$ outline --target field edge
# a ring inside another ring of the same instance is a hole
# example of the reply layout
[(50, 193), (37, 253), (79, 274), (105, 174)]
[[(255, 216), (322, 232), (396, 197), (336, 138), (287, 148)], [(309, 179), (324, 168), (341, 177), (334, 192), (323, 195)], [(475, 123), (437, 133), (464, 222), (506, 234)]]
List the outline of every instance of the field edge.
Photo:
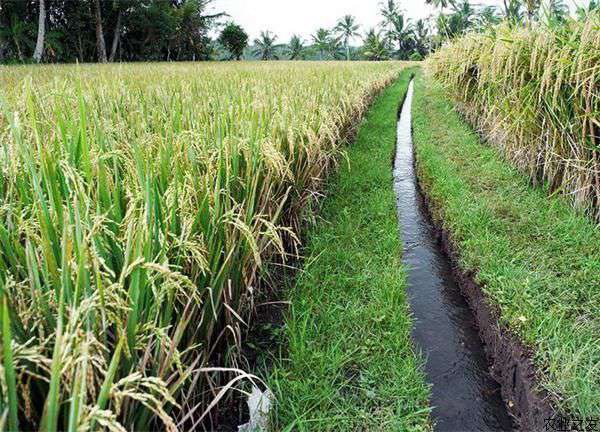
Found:
[(289, 294), (292, 305), (286, 321), (285, 338), (287, 345), (270, 374), (268, 382), (278, 401), (273, 417), (276, 430), (353, 430), (376, 427), (380, 430), (399, 430), (422, 431), (431, 429), (428, 401), (429, 394), (422, 369), (422, 359), (416, 354), (410, 338), (411, 322), (405, 295), (405, 271), (400, 263), (402, 247), (398, 231), (391, 165), (395, 145), (397, 110), (405, 94), (413, 69), (401, 71), (399, 79), (378, 96), (359, 128), (355, 142), (348, 149), (348, 162), (330, 181), (320, 221), (306, 234), (307, 246), (304, 266)]
[[(491, 366), (492, 375), (501, 384), (503, 397), (510, 411), (518, 420), (524, 430), (543, 429), (546, 420), (557, 415), (582, 414), (566, 407), (564, 397), (548, 389), (549, 377), (544, 373), (548, 366), (541, 367), (539, 347), (526, 342), (516, 329), (507, 323), (499, 305), (490, 297), (488, 288), (479, 276), (477, 267), (466, 266), (464, 256), (467, 252), (473, 255), (474, 250), (465, 251), (464, 243), (473, 241), (474, 232), (483, 237), (487, 231), (480, 230), (466, 231), (466, 222), (461, 224), (459, 210), (453, 208), (449, 222), (445, 217), (448, 201), (456, 198), (450, 196), (454, 185), (443, 187), (438, 182), (460, 182), (464, 188), (462, 180), (444, 177), (446, 168), (441, 166), (442, 160), (452, 166), (447, 172), (455, 172), (462, 170), (460, 159), (469, 156), (459, 150), (451, 154), (444, 154), (442, 149), (435, 157), (433, 146), (426, 148), (425, 139), (438, 138), (442, 133), (426, 135), (423, 128), (431, 127), (430, 116), (438, 114), (438, 123), (443, 124), (445, 116), (457, 116), (455, 122), (465, 130), (471, 128), (452, 110), (446, 110), (449, 105), (443, 105), (444, 113), (439, 107), (421, 106), (417, 101), (413, 119), (413, 129), (415, 133), (415, 163), (418, 174), (419, 184), (427, 208), (430, 213), (442, 247), (452, 261), (456, 278), (475, 315)], [(443, 98), (441, 91), (431, 90), (432, 80), (420, 74), (418, 79), (415, 100), (422, 98)], [(439, 129), (452, 136), (453, 142), (458, 143), (464, 139), (450, 126)], [(572, 210), (566, 205), (562, 205), (563, 198), (556, 198), (556, 202), (546, 206), (549, 210), (558, 205), (567, 209), (565, 219), (569, 219), (568, 212)], [(517, 318), (524, 323), (529, 319), (526, 312)], [(512, 179), (521, 177), (510, 168)], [(500, 158), (493, 162), (499, 165), (507, 164)], [(531, 195), (541, 196), (541, 191), (534, 190)], [(480, 140), (474, 132), (468, 137)], [(573, 218), (586, 218), (573, 212)], [(489, 193), (494, 194), (493, 186), (489, 186)], [(498, 223), (507, 223), (500, 217)], [(490, 179), (480, 180), (489, 183)], [(480, 260), (489, 258), (484, 256)]]

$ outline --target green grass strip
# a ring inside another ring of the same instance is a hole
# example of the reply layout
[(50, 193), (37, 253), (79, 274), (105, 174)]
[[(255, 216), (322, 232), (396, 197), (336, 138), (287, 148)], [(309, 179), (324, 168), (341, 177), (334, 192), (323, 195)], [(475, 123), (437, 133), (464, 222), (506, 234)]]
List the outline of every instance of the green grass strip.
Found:
[(418, 171), (422, 184), (434, 204), (434, 214), (451, 234), (461, 256), (463, 270), (477, 272), (477, 279), (493, 304), (499, 306), (502, 323), (514, 331), (524, 342), (535, 350), (534, 362), (542, 376), (542, 386), (561, 397), (561, 407), (581, 416), (597, 417), (600, 412), (600, 230), (588, 219), (572, 210), (564, 197), (547, 198), (546, 190), (531, 187), (529, 180), (501, 158), (495, 150), (481, 143), (480, 139), (456, 114), (440, 87), (423, 76), (417, 79), (413, 125)]
[(402, 245), (399, 237), (392, 179), (392, 158), (395, 147), (397, 109), (409, 82), (410, 72), (405, 70), (397, 82), (379, 96), (360, 128), (356, 142), (348, 149), (348, 160), (330, 186), (319, 223), (308, 233), (305, 265), (290, 295), (291, 311), (286, 320), (287, 358), (280, 360), (272, 372), (269, 384), (278, 400), (275, 416), (275, 430), (336, 430), (421, 431), (430, 429), (428, 401), (429, 392), (421, 368), (422, 360), (416, 355), (410, 340), (411, 323), (405, 293), (405, 271), (401, 263)]

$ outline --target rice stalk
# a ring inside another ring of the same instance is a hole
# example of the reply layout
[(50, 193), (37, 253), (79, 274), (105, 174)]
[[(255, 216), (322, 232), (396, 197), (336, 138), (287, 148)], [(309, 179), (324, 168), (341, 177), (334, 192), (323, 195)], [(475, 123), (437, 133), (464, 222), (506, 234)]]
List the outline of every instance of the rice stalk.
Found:
[(569, 196), (575, 206), (583, 209), (595, 217), (600, 216), (600, 14), (590, 14), (584, 22), (571, 20), (564, 24), (550, 27), (540, 24), (518, 27), (502, 25), (484, 34), (469, 34), (446, 45), (431, 57), (427, 68), (448, 90), (457, 100), (458, 108), (477, 129), (510, 160), (537, 183), (547, 184), (550, 193), (563, 193)]

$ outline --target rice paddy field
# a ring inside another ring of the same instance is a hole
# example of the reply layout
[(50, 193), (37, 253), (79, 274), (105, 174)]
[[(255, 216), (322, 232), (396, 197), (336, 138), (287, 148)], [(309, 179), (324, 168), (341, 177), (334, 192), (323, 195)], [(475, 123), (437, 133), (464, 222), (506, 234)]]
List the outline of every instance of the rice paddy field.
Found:
[(255, 296), (268, 278), (266, 263), (286, 263), (298, 243), (297, 232), (302, 217), (320, 191), (326, 175), (339, 162), (345, 139), (362, 117), (374, 95), (398, 76), (403, 63), (302, 64), (281, 62), (276, 64), (147, 64), (108, 66), (3, 67), (0, 71), (0, 279), (2, 335), (1, 425), (3, 429), (86, 430), (176, 430), (211, 424), (214, 405), (252, 378), (239, 354)]
[(598, 310), (600, 303), (600, 14), (548, 25), (542, 22), (504, 23), (447, 41), (418, 68), (410, 62), (232, 62), (17, 66), (0, 67), (0, 430), (88, 431), (179, 430), (234, 430), (258, 414), (248, 403), (256, 396), (271, 407), (258, 422), (271, 430), (416, 431), (446, 430), (449, 425), (486, 425), (492, 431), (540, 426), (550, 416), (565, 415), (595, 422), (600, 412), (600, 348)]

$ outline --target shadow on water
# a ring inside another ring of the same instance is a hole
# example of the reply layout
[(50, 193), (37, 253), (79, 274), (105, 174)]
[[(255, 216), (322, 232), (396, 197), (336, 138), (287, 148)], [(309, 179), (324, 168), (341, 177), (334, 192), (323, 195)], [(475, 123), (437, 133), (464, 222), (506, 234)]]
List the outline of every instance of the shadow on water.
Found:
[(475, 323), (475, 319), (454, 278), (448, 257), (442, 252), (418, 187), (414, 167), (411, 108), (414, 82), (411, 81), (398, 123), (397, 147), (394, 168), (394, 185), (397, 196), (398, 215), (404, 244), (403, 261), (408, 269), (408, 291), (409, 301), (414, 320), (413, 338), (426, 357), (426, 373), (428, 381), (432, 386), (433, 417), (437, 431), (504, 431), (513, 429), (513, 424), (501, 397), (499, 384), (491, 378), (483, 346)]

